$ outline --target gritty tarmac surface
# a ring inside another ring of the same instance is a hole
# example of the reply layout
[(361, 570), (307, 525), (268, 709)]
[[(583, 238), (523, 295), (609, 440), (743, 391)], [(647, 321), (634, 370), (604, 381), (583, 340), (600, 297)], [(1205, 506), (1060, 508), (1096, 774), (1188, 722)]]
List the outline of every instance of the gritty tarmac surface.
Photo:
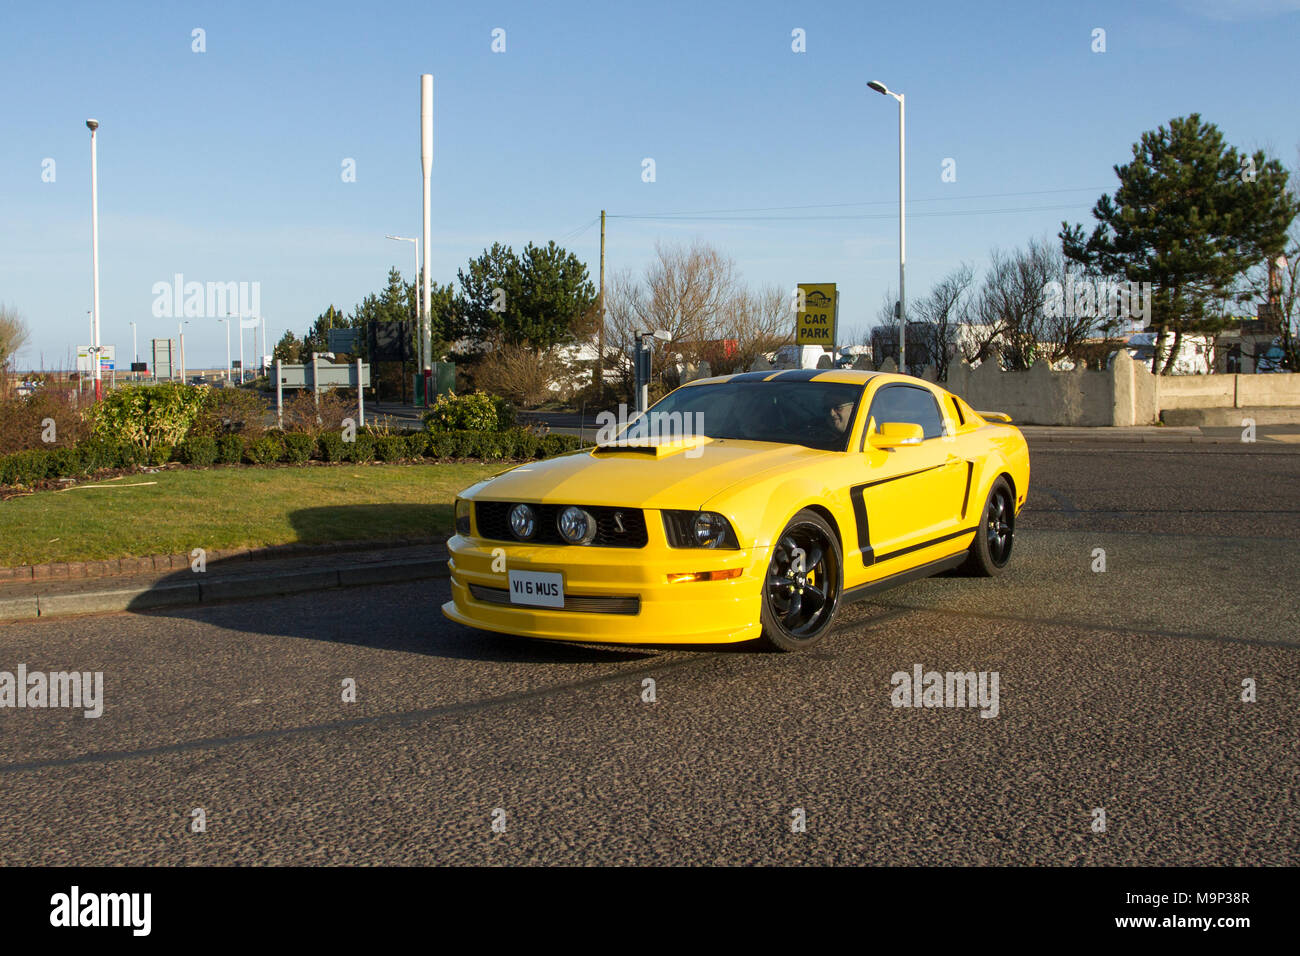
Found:
[[(843, 608), (836, 632), (811, 653), (774, 656), (745, 647), (699, 650), (578, 647), (483, 634), (448, 623), (437, 610), (449, 595), (445, 580), (339, 590), (194, 608), (0, 624), (0, 669), (104, 671), (104, 716), (92, 720), (69, 710), (0, 709), (0, 864), (1241, 864), (1294, 865), (1300, 862), (1300, 632), (1294, 575), (1300, 556), (1300, 446), (1033, 443), (1033, 475), (1009, 570), (995, 581), (939, 577)], [(978, 708), (894, 708), (890, 675), (927, 669), (998, 672), (998, 716), (985, 719)], [(357, 702), (342, 702), (344, 679), (356, 680)], [(192, 811), (202, 808), (206, 832), (191, 832)], [(1256, 702), (1241, 701), (1244, 680), (1256, 684)], [(654, 679), (655, 702), (643, 701), (645, 679)], [(1094, 832), (1095, 810), (1105, 810), (1105, 832)], [(807, 818), (804, 833), (791, 829), (797, 809)]]

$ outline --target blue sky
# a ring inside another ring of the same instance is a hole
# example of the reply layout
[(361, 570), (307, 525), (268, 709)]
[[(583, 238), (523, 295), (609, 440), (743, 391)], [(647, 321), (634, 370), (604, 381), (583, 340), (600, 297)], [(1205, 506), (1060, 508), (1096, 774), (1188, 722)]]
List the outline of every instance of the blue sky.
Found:
[[(383, 239), (386, 234), (417, 235), (420, 229), (419, 74), (435, 75), (433, 276), (444, 282), (490, 242), (560, 241), (598, 268), (598, 211), (609, 210), (607, 268), (641, 270), (657, 241), (706, 240), (732, 256), (752, 284), (836, 281), (845, 329), (865, 329), (897, 275), (897, 106), (864, 86), (875, 77), (907, 95), (909, 298), (962, 260), (983, 267), (991, 249), (1055, 234), (1062, 218), (1081, 222), (1142, 131), (1197, 110), (1240, 148), (1264, 147), (1294, 167), (1300, 135), (1293, 106), (1300, 0), (1155, 0), (1139, 3), (697, 3), (7, 3), (0, 16), (0, 301), (21, 311), (34, 333), (18, 364), (57, 366), (87, 337), (90, 284), (88, 116), (98, 118), (102, 335), (126, 361), (135, 320), (141, 341), (176, 334), (176, 322), (152, 316), (153, 285), (181, 272), (187, 281), (258, 281), (270, 339), (287, 327), (301, 333), (330, 302), (348, 310), (397, 266), (410, 276), (412, 247)], [(200, 319), (185, 329), (189, 367), (223, 365), (226, 333), (214, 319)], [(820, 204), (815, 208), (649, 220), (618, 218)], [(506, 30), (506, 52), (491, 52), (493, 28)], [(795, 28), (806, 31), (806, 53), (791, 52)], [(656, 182), (641, 181), (645, 157), (656, 160)], [(193, 29), (205, 30), (206, 53), (192, 52)], [(946, 158), (955, 159), (956, 183), (940, 181)], [(1095, 28), (1105, 29), (1106, 52), (1091, 52)], [(356, 160), (356, 182), (341, 179), (345, 159)], [(41, 180), (51, 158), (55, 181)]]

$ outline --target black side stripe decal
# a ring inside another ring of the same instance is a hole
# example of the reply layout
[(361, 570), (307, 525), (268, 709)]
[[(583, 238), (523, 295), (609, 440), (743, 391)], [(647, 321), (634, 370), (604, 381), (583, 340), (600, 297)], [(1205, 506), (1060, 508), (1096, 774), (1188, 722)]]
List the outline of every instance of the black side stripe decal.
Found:
[(869, 522), (864, 497), (865, 488), (869, 485), (861, 484), (850, 488), (850, 497), (853, 509), (859, 545), (864, 566), (870, 566), (874, 561), (874, 550), (870, 544), (869, 531)]
[(961, 516), (964, 521), (967, 513), (973, 473), (974, 461), (966, 461), (967, 471), (965, 490), (961, 510)]
[(978, 527), (970, 527), (942, 536), (884, 555), (878, 556), (877, 561), (885, 561), (953, 539), (978, 532)]

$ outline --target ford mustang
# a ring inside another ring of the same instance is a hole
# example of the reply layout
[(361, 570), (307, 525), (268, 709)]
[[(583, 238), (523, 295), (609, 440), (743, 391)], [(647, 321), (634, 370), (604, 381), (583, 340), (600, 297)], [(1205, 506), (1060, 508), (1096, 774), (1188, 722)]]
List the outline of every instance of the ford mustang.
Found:
[(465, 489), (454, 502), (455, 533), (448, 542), (452, 598), (441, 610), (453, 621), (485, 630), (557, 640), (630, 644), (712, 644), (759, 639), (772, 650), (806, 650), (826, 637), (842, 603), (949, 569), (987, 578), (1001, 573), (1011, 558), (1016, 517), (1026, 499), (1030, 469), (1026, 441), (1005, 415), (979, 411), (937, 385), (906, 375), (849, 370), (805, 370), (745, 373), (696, 381), (675, 390), (620, 431), (608, 428), (594, 448), (512, 468)]

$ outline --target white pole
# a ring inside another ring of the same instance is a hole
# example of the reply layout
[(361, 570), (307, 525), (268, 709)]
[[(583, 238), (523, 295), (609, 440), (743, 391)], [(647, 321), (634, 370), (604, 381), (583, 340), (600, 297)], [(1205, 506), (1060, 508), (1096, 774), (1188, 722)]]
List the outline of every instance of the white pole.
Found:
[(184, 383), (186, 377), (185, 358), (183, 331), (183, 323), (178, 323), (179, 354), (180, 364), (180, 382)]
[(94, 363), (95, 401), (102, 399), (102, 373), (99, 360), (100, 331), (99, 271), (98, 219), (97, 214), (97, 156), (96, 133), (98, 122), (89, 118), (87, 125), (91, 132), (91, 192), (92, 272), (93, 305), (92, 316), (92, 358)]
[[(420, 320), (420, 360), (422, 372), (430, 367), (431, 342), (429, 338), (429, 320), (431, 312), (431, 271), (430, 250), (431, 228), (431, 194), (430, 189), (433, 146), (433, 74), (422, 74), (421, 79), (421, 161), (423, 181), (423, 259), (422, 294), (423, 308)], [(428, 397), (426, 393), (424, 402), (428, 405)]]
[(900, 93), (897, 97), (899, 105), (899, 189), (900, 203), (899, 226), (899, 277), (900, 349), (899, 372), (905, 373), (905, 340), (906, 318), (905, 276), (905, 120), (904, 95)]
[(364, 394), (362, 374), (362, 359), (358, 357), (356, 360), (356, 364), (358, 400), (358, 408), (359, 426), (363, 428), (365, 424), (364, 401)]
[[(133, 345), (133, 365), (138, 362), (137, 326), (136, 322), (129, 322), (130, 326), (132, 327)], [(132, 378), (133, 380), (138, 378), (138, 374), (132, 369)]]
[(266, 346), (265, 321), (264, 317), (259, 317), (260, 322), (261, 334), (262, 348), (259, 353), (258, 362), (259, 371), (262, 367), (262, 362), (263, 358), (266, 354)]
[(239, 384), (244, 383), (244, 354), (242, 334), (243, 332), (243, 318), (241, 313), (238, 318), (240, 325), (240, 333), (238, 337), (239, 349), (239, 360), (241, 365), (239, 379)]

